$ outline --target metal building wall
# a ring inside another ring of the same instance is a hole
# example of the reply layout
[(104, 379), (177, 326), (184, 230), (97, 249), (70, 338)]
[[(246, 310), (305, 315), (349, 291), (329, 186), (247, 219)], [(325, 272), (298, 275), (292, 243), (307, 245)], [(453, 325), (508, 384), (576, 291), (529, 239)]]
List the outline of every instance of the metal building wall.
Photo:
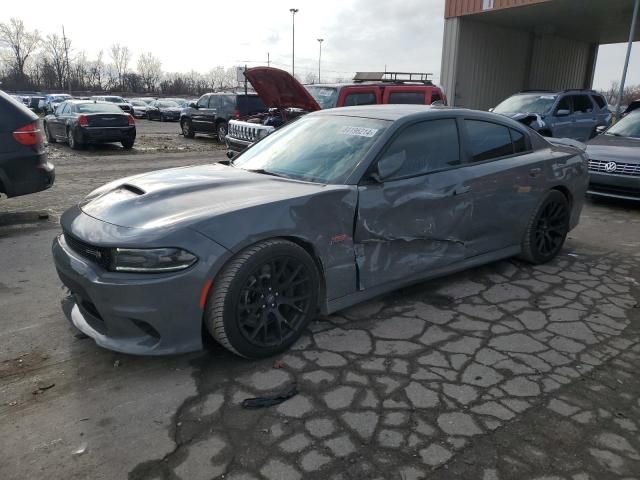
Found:
[[(521, 6), (549, 1), (550, 0), (496, 0), (484, 2), (481, 0), (446, 0), (445, 7), (445, 18), (460, 16), (480, 12), (484, 10), (493, 10)], [(484, 8), (486, 5), (490, 5), (490, 8)]]
[[(456, 49), (446, 45), (449, 41), (456, 40), (451, 31), (448, 32), (445, 24), (445, 47), (443, 51), (442, 74), (446, 80), (443, 84), (448, 95), (450, 104), (467, 108), (488, 109), (516, 91), (522, 90), (526, 82), (532, 42), (531, 33), (486, 24), (462, 18), (447, 19), (446, 22), (458, 21), (457, 44)], [(447, 77), (444, 72), (453, 72), (452, 76)], [(451, 34), (451, 39), (446, 38), (447, 33)]]
[(595, 61), (592, 54), (592, 44), (571, 40), (554, 36), (546, 35), (535, 37), (531, 66), (531, 71), (527, 88), (531, 89), (540, 88), (551, 90), (574, 88), (591, 88), (590, 70)]

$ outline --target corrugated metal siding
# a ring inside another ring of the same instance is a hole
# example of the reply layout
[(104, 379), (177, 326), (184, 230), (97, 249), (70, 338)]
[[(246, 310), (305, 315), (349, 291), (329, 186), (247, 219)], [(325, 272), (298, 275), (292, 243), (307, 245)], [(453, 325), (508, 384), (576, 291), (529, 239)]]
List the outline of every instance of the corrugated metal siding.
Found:
[(527, 32), (490, 25), (459, 17), (459, 41), (457, 49), (458, 60), (455, 75), (454, 97), (449, 95), (450, 104), (470, 108), (486, 110), (512, 94), (523, 89), (526, 82), (531, 49), (532, 35)]
[(581, 88), (589, 81), (585, 79), (591, 71), (591, 64), (594, 60), (591, 44), (548, 35), (535, 37), (531, 67), (531, 72), (527, 88), (556, 89)]
[(443, 39), (443, 45), (440, 75), (440, 83), (444, 89), (445, 94), (448, 98), (450, 104), (452, 104), (455, 97), (455, 83), (458, 57), (459, 33), (460, 19), (455, 17), (445, 20)]
[[(446, 0), (445, 7), (445, 18), (449, 18), (454, 17), (471, 14), (483, 11), (483, 0)], [(545, 2), (551, 0), (494, 0), (493, 5), (493, 10), (498, 9), (515, 7), (538, 3)]]

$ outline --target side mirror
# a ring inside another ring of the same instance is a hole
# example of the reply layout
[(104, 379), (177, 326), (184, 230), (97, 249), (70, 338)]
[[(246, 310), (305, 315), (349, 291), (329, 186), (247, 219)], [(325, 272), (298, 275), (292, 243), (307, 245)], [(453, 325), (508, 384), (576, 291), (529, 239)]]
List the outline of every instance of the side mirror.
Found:
[(237, 153), (231, 150), (228, 150), (226, 153), (227, 158), (229, 158), (231, 160), (237, 156)]
[(564, 109), (560, 109), (556, 111), (556, 116), (559, 117), (569, 116), (571, 112), (569, 111), (571, 110)]
[(198, 109), (198, 107), (196, 103), (194, 102), (189, 102), (188, 106), (191, 108)]
[(596, 132), (598, 135), (604, 133), (607, 129), (607, 127), (602, 125), (597, 127), (596, 128)]
[(491, 108), (490, 107), (488, 111), (490, 112), (493, 112), (494, 110), (494, 108), (492, 107)]
[(385, 156), (379, 160), (376, 167), (376, 171), (373, 176), (376, 181), (381, 182), (398, 172), (404, 165), (406, 158), (406, 151), (404, 150), (398, 151), (400, 152)]

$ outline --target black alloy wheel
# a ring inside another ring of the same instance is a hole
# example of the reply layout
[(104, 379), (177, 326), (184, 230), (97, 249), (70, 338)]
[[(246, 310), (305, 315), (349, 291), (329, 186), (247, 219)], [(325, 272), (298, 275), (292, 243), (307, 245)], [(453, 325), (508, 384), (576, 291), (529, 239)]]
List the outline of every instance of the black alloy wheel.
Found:
[(300, 336), (317, 311), (318, 301), (318, 271), (314, 261), (301, 246), (283, 239), (273, 239), (264, 241), (247, 248), (234, 257), (213, 280), (214, 286), (210, 292), (205, 312), (205, 324), (215, 340), (231, 351), (247, 358), (263, 358), (282, 352), (291, 346)]
[(71, 149), (76, 150), (80, 148), (80, 144), (79, 143), (76, 139), (74, 132), (72, 128), (67, 129), (67, 141), (68, 145)]
[(191, 121), (188, 119), (183, 120), (183, 121), (181, 126), (183, 135), (186, 138), (193, 138), (194, 136), (194, 130), (193, 132)]
[(570, 205), (564, 194), (558, 191), (554, 190), (549, 192), (531, 219), (524, 239), (522, 256), (528, 261), (538, 264), (547, 262), (554, 258), (561, 250), (569, 230), (570, 216)]

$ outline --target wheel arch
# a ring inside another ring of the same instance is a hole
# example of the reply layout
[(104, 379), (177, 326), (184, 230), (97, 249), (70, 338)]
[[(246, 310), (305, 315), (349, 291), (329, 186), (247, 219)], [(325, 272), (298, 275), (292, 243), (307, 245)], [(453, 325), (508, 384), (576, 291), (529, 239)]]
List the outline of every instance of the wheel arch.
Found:
[(564, 195), (567, 200), (569, 204), (570, 210), (573, 206), (573, 202), (574, 202), (573, 196), (571, 192), (566, 186), (562, 185), (558, 185), (553, 187), (550, 189), (558, 191)]

